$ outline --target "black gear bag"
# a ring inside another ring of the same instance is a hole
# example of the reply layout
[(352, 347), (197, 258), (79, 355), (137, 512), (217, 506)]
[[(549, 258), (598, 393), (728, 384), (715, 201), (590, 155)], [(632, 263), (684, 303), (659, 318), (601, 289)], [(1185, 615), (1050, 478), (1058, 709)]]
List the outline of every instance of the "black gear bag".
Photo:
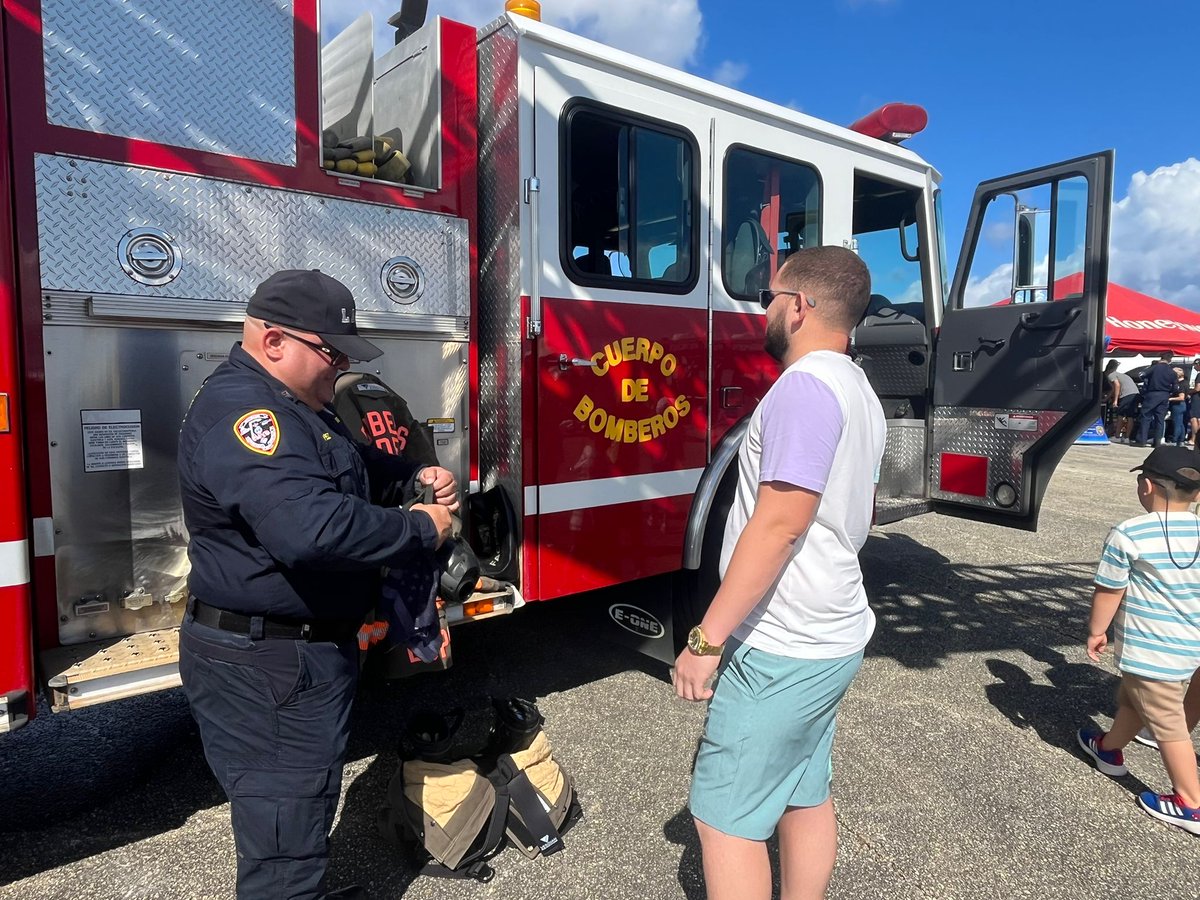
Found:
[(402, 755), (402, 761), (388, 787), (385, 805), (379, 809), (378, 824), (384, 837), (406, 849), (415, 868), (428, 875), (489, 881), (495, 872), (488, 861), (510, 842), (530, 859), (564, 850), (563, 834), (583, 816), (572, 778), (553, 757), (536, 704), (516, 698), (493, 702), (495, 718), (486, 746), (476, 756), (451, 760), (450, 748), (464, 715), (461, 709), (446, 717), (426, 711), (418, 712), (409, 721), (406, 734), (413, 753)]

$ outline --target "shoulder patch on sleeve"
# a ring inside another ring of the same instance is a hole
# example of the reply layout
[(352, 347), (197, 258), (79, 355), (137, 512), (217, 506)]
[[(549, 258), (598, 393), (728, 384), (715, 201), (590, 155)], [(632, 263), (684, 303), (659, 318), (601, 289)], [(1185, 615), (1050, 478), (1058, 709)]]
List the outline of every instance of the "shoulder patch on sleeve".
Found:
[(256, 409), (241, 416), (234, 424), (234, 433), (240, 443), (253, 452), (269, 456), (274, 454), (279, 442), (280, 430), (275, 414), (269, 409)]

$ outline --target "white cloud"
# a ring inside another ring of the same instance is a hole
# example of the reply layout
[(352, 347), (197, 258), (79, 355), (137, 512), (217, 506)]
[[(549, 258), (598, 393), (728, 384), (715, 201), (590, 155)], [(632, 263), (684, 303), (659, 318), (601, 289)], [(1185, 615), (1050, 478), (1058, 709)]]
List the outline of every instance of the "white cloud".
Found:
[[(990, 223), (985, 223), (982, 236), (984, 240), (991, 244), (1001, 247), (1011, 247), (1013, 243), (1013, 223), (1009, 221), (994, 221)], [(1012, 215), (1010, 206), (1010, 216)]]
[[(671, 66), (682, 67), (694, 63), (703, 37), (703, 21), (697, 0), (661, 0), (652, 4), (639, 0), (549, 0), (542, 5), (543, 21), (609, 45)], [(385, 21), (400, 8), (400, 0), (323, 0), (323, 31), (325, 40), (335, 35), (364, 11), (372, 11), (375, 20), (377, 45), (385, 48), (393, 41)], [(503, 13), (504, 0), (432, 0), (428, 16), (442, 15), (477, 27), (491, 21)]]
[(1010, 296), (1012, 286), (1013, 264), (1005, 263), (986, 275), (978, 278), (969, 277), (965, 290), (964, 307), (973, 308), (991, 305)]
[(1126, 197), (1113, 205), (1110, 280), (1173, 303), (1200, 310), (1200, 198), (1200, 160), (1190, 158), (1182, 162), (1159, 168), (1150, 173), (1139, 171), (1132, 176)]
[(724, 60), (718, 66), (711, 77), (712, 81), (731, 87), (736, 87), (748, 74), (750, 68), (747, 64), (730, 60)]

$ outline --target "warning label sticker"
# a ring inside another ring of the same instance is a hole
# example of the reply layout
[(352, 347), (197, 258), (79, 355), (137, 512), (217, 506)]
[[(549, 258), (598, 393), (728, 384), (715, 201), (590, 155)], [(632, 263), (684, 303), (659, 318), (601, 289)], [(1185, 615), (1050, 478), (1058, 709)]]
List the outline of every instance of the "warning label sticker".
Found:
[(85, 472), (92, 472), (142, 469), (144, 464), (141, 417), (141, 410), (81, 410), (81, 424)]
[(1036, 432), (1038, 428), (1038, 417), (1027, 415), (995, 414), (995, 429), (1028, 432)]

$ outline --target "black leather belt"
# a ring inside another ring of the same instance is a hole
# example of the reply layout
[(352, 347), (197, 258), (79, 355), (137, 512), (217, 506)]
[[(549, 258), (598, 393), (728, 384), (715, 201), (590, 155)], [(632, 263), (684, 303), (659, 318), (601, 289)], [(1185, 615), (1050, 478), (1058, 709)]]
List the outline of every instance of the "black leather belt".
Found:
[(205, 626), (258, 639), (254, 633), (255, 620), (261, 620), (261, 639), (286, 639), (310, 642), (343, 641), (355, 636), (359, 628), (358, 623), (340, 622), (307, 621), (267, 616), (256, 617), (217, 608), (204, 603), (193, 596), (191, 600), (194, 620)]

